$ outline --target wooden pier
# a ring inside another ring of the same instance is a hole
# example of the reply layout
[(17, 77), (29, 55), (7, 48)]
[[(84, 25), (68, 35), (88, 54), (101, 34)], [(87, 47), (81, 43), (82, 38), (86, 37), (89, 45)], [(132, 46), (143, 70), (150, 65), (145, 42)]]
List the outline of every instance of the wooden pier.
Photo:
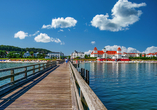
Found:
[[(13, 110), (45, 110), (49, 109), (54, 110), (82, 110), (86, 109), (95, 110), (106, 110), (106, 108), (84, 80), (83, 80), (81, 76), (71, 63), (69, 61), (69, 64), (65, 64), (65, 63), (57, 65), (57, 66), (50, 67), (48, 68), (50, 69), (43, 73), (39, 76), (29, 81), (25, 84), (23, 84), (17, 88), (13, 90), (11, 90), (7, 93), (3, 95), (0, 96), (0, 109)], [(78, 87), (80, 87), (79, 91)]]

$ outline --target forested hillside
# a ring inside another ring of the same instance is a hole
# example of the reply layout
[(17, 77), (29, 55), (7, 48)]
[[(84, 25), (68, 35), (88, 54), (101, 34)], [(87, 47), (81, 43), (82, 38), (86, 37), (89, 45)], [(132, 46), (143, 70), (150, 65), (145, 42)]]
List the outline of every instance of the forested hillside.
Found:
[(23, 52), (30, 51), (28, 52), (33, 51), (34, 53), (38, 52), (41, 53), (45, 53), (46, 54), (50, 52), (52, 52), (46, 49), (38, 48), (22, 48), (13, 46), (5, 45), (0, 45), (0, 50), (10, 51), (8, 52), (12, 51), (17, 52)]

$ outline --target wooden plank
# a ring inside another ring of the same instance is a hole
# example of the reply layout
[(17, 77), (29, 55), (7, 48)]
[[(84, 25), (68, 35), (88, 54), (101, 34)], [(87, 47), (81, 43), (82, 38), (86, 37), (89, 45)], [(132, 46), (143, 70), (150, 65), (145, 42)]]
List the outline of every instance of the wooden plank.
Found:
[[(19, 109), (23, 109), (44, 110), (48, 109), (57, 110), (72, 110), (72, 104), (71, 87), (70, 74), (70, 70), (69, 66), (65, 64), (61, 64), (57, 69), (53, 71), (45, 77), (39, 82), (35, 85), (29, 88), (32, 84), (38, 81), (38, 79), (42, 78), (46, 73), (43, 74), (39, 77), (27, 84), (14, 91), (12, 94), (2, 97), (1, 100), (4, 100), (0, 103), (4, 103), (4, 104), (0, 105), (0, 108), (4, 108), (7, 110), (12, 109), (16, 110)], [(5, 104), (5, 103), (10, 103), (9, 105)], [(23, 93), (23, 92), (25, 93), (21, 95), (22, 92)], [(28, 87), (29, 89), (29, 90), (27, 89)], [(20, 95), (18, 96), (19, 93)]]

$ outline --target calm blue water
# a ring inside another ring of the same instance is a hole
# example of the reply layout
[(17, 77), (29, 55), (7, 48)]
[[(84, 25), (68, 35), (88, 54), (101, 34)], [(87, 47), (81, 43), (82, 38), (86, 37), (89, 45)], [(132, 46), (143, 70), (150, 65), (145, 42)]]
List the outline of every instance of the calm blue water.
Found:
[[(13, 68), (14, 67), (25, 66), (35, 64), (33, 63), (0, 63), (0, 69)], [(5, 84), (10, 82), (12, 80), (9, 78), (1, 81), (0, 82), (0, 86), (4, 85)], [(7, 76), (5, 75), (9, 75), (12, 73), (10, 71), (6, 71), (4, 72), (0, 72), (0, 77)], [(19, 79), (25, 76), (23, 75), (25, 74), (21, 74), (17, 76), (15, 76), (15, 80)], [(19, 72), (24, 71), (24, 68), (20, 69), (16, 69), (14, 72), (16, 73)], [(26, 69), (30, 69), (33, 67), (29, 67)], [(32, 73), (30, 72), (28, 72), (28, 75)]]
[(33, 64), (34, 63), (0, 63), (0, 69), (13, 68), (14, 67), (25, 66)]
[(111, 63), (105, 64), (107, 63), (82, 63), (81, 65), (80, 63), (80, 68), (84, 68), (90, 71), (90, 86), (107, 108), (107, 109), (112, 110), (157, 110), (157, 64), (144, 63), (130, 64)]

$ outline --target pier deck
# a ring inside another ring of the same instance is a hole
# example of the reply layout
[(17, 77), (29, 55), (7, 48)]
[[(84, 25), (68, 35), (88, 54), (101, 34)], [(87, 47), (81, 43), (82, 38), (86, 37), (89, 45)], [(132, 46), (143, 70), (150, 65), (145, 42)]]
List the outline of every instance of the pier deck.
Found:
[(64, 64), (59, 65), (55, 70), (52, 69), (47, 72), (46, 72), (39, 77), (26, 84), (15, 90), (9, 94), (5, 96), (0, 99), (0, 108), (3, 109), (9, 110), (13, 109), (14, 110), (21, 109), (25, 110), (23, 109), (41, 110), (51, 109), (54, 110), (72, 110), (71, 89), (70, 74), (70, 70), (69, 66), (64, 63)]

